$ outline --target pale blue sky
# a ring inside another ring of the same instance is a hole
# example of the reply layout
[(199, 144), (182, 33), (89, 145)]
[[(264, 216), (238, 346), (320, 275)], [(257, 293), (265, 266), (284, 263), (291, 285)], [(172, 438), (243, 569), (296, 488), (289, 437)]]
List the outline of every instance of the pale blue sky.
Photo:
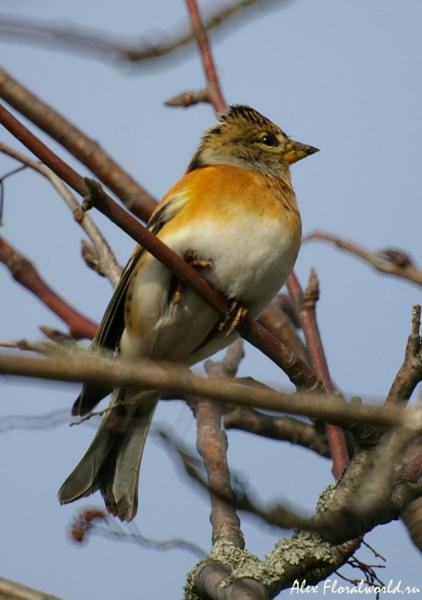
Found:
[[(420, 234), (422, 107), (421, 97), (422, 4), (415, 0), (356, 0), (352, 2), (296, 0), (284, 8), (259, 15), (214, 42), (214, 54), (227, 102), (249, 104), (270, 118), (296, 139), (318, 147), (322, 152), (292, 167), (293, 179), (303, 217), (304, 233), (319, 228), (340, 234), (374, 250), (391, 246), (404, 249), (418, 261), (421, 254)], [(0, 527), (2, 541), (1, 574), (68, 600), (79, 598), (180, 598), (185, 575), (197, 559), (181, 550), (161, 553), (94, 537), (85, 548), (73, 546), (66, 537), (66, 526), (79, 507), (101, 505), (101, 497), (62, 508), (55, 499), (58, 488), (82, 454), (95, 430), (90, 426), (68, 428), (64, 425), (47, 431), (5, 431), (0, 436), (0, 466), (3, 484)], [(69, 52), (1, 40), (2, 66), (92, 137), (158, 198), (179, 178), (204, 129), (215, 120), (209, 105), (177, 110), (163, 107), (164, 101), (182, 91), (201, 88), (204, 78), (196, 53), (156, 69), (138, 69)], [(311, 267), (315, 267), (322, 283), (318, 317), (333, 379), (343, 391), (380, 399), (386, 394), (403, 357), (413, 305), (421, 301), (420, 288), (373, 272), (367, 266), (319, 242), (303, 247), (295, 270), (304, 285)], [(39, 176), (26, 172), (6, 182), (3, 236), (33, 260), (46, 280), (79, 309), (98, 321), (111, 295), (111, 285), (84, 267), (78, 253), (82, 233), (59, 198)], [(191, 488), (161, 445), (152, 438), (148, 443), (141, 475), (140, 507), (136, 523), (143, 533), (158, 540), (181, 536), (209, 549), (208, 500)], [(257, 440), (245, 434), (229, 433), (229, 458), (262, 500), (289, 499), (312, 511), (320, 491), (331, 482), (330, 464), (287, 444)], [(155, 36), (187, 19), (183, 0), (128, 1), (82, 0), (0, 1), (1, 12), (87, 25), (122, 34)], [(39, 324), (62, 328), (62, 322), (11, 280), (5, 268), (0, 268), (0, 339), (39, 338)], [(71, 406), (79, 388), (3, 378), (0, 383), (0, 415), (35, 415)], [(420, 560), (400, 522), (375, 530), (367, 539), (388, 560), (386, 569), (379, 571), (380, 578), (422, 587)], [(189, 410), (181, 403), (160, 403), (155, 422), (165, 422), (192, 443), (196, 429)], [(282, 535), (250, 519), (242, 519), (248, 549), (262, 557)], [(286, 386), (286, 377), (257, 352), (249, 349), (240, 373)], [(134, 243), (104, 219), (96, 217), (122, 264), (126, 261)], [(0, 156), (0, 175), (8, 170), (12, 162)], [(3, 141), (16, 144), (3, 131)], [(364, 553), (359, 556), (377, 564)]]

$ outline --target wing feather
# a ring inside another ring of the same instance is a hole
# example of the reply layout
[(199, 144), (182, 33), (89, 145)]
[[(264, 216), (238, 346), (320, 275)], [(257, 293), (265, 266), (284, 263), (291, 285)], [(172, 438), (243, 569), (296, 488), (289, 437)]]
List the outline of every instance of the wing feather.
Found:
[[(91, 345), (92, 350), (106, 349), (115, 352), (118, 348), (118, 344), (124, 329), (124, 313), (126, 293), (133, 272), (144, 251), (142, 247), (138, 245), (122, 273), (121, 277), (98, 328), (96, 335)], [(186, 197), (184, 193), (173, 193), (171, 189), (154, 212), (147, 226), (150, 231), (156, 235), (166, 223), (170, 221), (185, 205)], [(111, 387), (84, 384), (83, 388), (72, 408), (72, 415), (81, 416), (88, 413), (106, 396), (112, 392)]]

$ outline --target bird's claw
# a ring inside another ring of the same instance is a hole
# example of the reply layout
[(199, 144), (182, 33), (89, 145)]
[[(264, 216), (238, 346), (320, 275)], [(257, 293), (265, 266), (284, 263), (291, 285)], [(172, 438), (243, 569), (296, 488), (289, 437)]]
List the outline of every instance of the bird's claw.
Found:
[(220, 332), (228, 327), (225, 338), (229, 337), (234, 330), (239, 324), (244, 317), (248, 314), (248, 310), (240, 305), (238, 301), (233, 301), (230, 308), (225, 317), (219, 324), (218, 328)]
[[(207, 268), (213, 268), (213, 264), (210, 260), (206, 260), (198, 259), (196, 251), (192, 249), (188, 249), (183, 256), (183, 257), (186, 262), (195, 269), (199, 271), (200, 269)], [(173, 310), (176, 305), (180, 304), (182, 298), (182, 294), (185, 288), (185, 285), (182, 281), (178, 281), (176, 289), (172, 300)]]

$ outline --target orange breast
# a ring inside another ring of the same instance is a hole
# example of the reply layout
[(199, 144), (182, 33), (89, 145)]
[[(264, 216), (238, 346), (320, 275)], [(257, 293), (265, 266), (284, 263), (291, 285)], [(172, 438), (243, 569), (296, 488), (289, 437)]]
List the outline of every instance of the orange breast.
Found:
[(248, 218), (255, 220), (265, 219), (270, 220), (274, 219), (282, 221), (286, 228), (286, 233), (296, 237), (301, 235), (300, 217), (294, 192), (291, 185), (290, 177), (287, 173), (285, 180), (276, 179), (257, 172), (227, 165), (217, 165), (194, 170), (183, 177), (166, 195), (160, 205), (167, 203), (177, 194), (186, 194), (186, 205), (172, 221), (165, 226), (166, 233), (171, 231), (173, 227), (182, 227), (208, 218), (226, 225), (229, 220), (235, 224), (237, 220)]

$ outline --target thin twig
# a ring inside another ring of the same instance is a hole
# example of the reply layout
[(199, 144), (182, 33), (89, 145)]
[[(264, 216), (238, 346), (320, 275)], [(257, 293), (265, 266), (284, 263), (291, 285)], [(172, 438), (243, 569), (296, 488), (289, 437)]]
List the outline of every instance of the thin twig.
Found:
[(186, 0), (186, 2), (190, 17), (193, 32), (197, 41), (198, 47), (207, 81), (206, 95), (212, 105), (217, 113), (225, 110), (227, 106), (223, 97), (212, 55), (206, 30), (204, 26), (201, 18), (196, 0)]
[(210, 100), (207, 88), (201, 90), (184, 92), (173, 97), (163, 103), (169, 107), (182, 107), (186, 108), (199, 103), (209, 103)]
[(20, 167), (13, 169), (5, 174), (0, 178), (0, 226), (4, 225), (3, 224), (4, 197), (4, 183), (6, 179), (22, 171), (27, 168), (26, 165), (21, 165)]
[(89, 536), (93, 534), (119, 541), (131, 542), (137, 545), (158, 551), (166, 551), (175, 549), (184, 550), (193, 554), (202, 559), (206, 554), (198, 545), (181, 538), (174, 538), (160, 541), (149, 538), (143, 535), (134, 523), (124, 525), (111, 518), (107, 512), (101, 509), (93, 508), (87, 508), (78, 512), (72, 521), (69, 527), (69, 533), (72, 540), (78, 543), (87, 542)]
[[(132, 39), (77, 24), (69, 25), (2, 13), (0, 17), (0, 33), (3, 40), (9, 38), (21, 42), (40, 43), (52, 46), (62, 46), (102, 58), (109, 57), (136, 63), (149, 63), (153, 61), (162, 59), (193, 43), (195, 38), (191, 30), (184, 28), (179, 28), (169, 32), (158, 33), (156, 42), (149, 39), (139, 41), (139, 36)], [(240, 0), (210, 14), (204, 21), (204, 26), (207, 31), (222, 29), (230, 23), (230, 30), (255, 15), (263, 14), (265, 8), (287, 6), (293, 0)]]
[(99, 258), (101, 273), (105, 275), (110, 281), (114, 288), (117, 284), (121, 274), (121, 269), (109, 245), (92, 219), (82, 210), (81, 205), (76, 199), (64, 182), (52, 171), (44, 165), (30, 158), (1, 142), (0, 143), (0, 151), (10, 156), (36, 171), (48, 179), (66, 203), (72, 212), (75, 220), (84, 230), (93, 243)]
[(402, 251), (389, 248), (374, 253), (369, 251), (355, 243), (338, 236), (322, 231), (316, 231), (303, 238), (302, 243), (314, 240), (319, 240), (331, 242), (339, 248), (347, 252), (360, 258), (371, 265), (380, 272), (406, 279), (418, 285), (422, 285), (422, 270), (415, 267), (412, 261), (408, 255)]

